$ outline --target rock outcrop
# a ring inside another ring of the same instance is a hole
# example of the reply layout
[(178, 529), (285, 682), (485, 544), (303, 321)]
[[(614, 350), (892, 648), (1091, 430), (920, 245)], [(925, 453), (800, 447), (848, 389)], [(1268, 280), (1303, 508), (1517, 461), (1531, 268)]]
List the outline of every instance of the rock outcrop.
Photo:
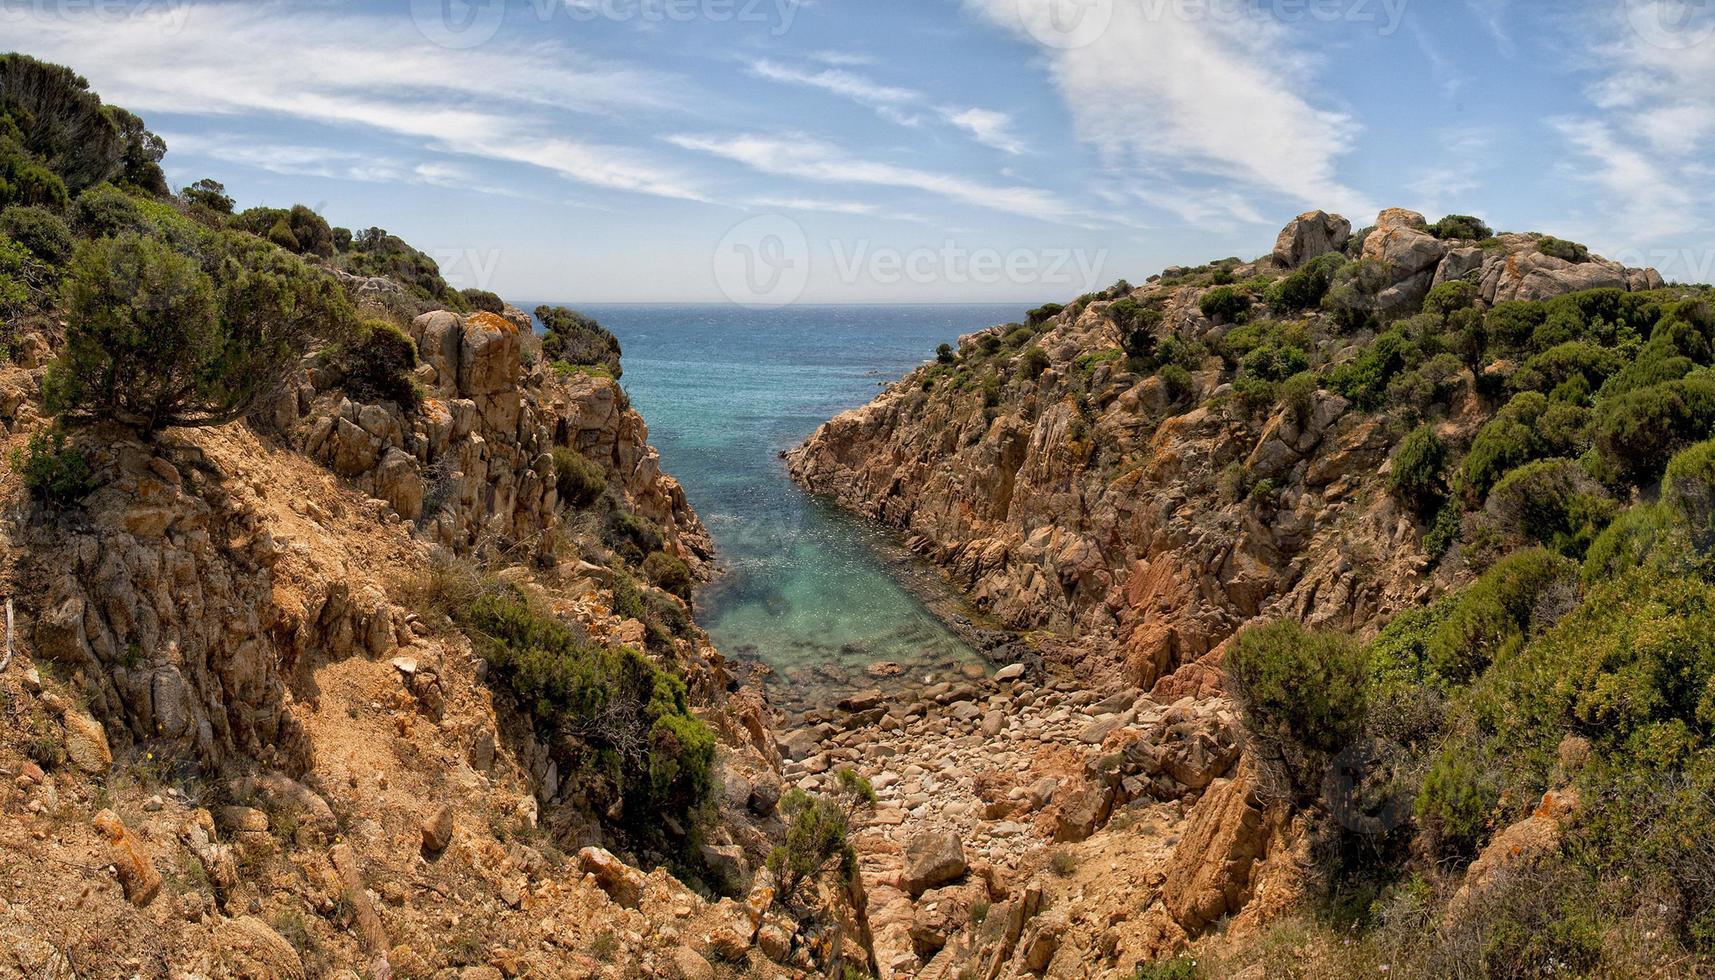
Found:
[[(1171, 393), (1160, 375), (1125, 371), (1124, 334), (1108, 310), (1122, 299), (1162, 313), (1156, 339), (1213, 345), (1229, 330), (1198, 309), (1211, 286), (1158, 278), (1127, 293), (1086, 297), (1040, 325), (1029, 342), (1048, 357), (1039, 378), (1017, 369), (1022, 355), (1001, 343), (1011, 325), (961, 339), (961, 349), (1000, 364), (999, 382), (956, 383), (928, 365), (866, 405), (828, 422), (788, 457), (791, 474), (809, 489), (897, 530), (915, 551), (939, 565), (976, 604), (1016, 631), (1035, 631), (1045, 654), (1094, 678), (1112, 676), (1148, 689), (1178, 669), (1209, 656), (1246, 621), (1282, 615), (1363, 632), (1435, 590), (1435, 575), (1412, 520), (1379, 488), (1398, 432), (1329, 391), (1317, 393), (1305, 410), (1257, 411), (1235, 394), (1218, 358), (1209, 357), (1190, 375), (1188, 392)], [(1661, 285), (1660, 275), (1595, 258), (1576, 264), (1540, 252), (1536, 235), (1504, 235), (1480, 243), (1437, 239), (1415, 211), (1384, 211), (1358, 248), (1345, 219), (1315, 211), (1293, 220), (1264, 261), (1225, 269), (1230, 281), (1292, 268), (1344, 245), (1383, 272), (1372, 306), (1382, 319), (1414, 311), (1432, 286), (1455, 278), (1471, 282), (1482, 304), (1549, 296), (1595, 286), (1643, 290)], [(1446, 427), (1467, 432), (1482, 420), (1474, 396), (1456, 403)], [(1246, 483), (1222, 488), (1237, 473)]]

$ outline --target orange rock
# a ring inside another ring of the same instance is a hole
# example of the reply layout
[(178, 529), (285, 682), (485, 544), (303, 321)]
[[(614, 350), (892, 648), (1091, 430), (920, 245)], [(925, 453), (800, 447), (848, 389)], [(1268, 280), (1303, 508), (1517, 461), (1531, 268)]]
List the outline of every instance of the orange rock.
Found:
[(141, 844), (112, 810), (106, 809), (97, 814), (93, 822), (94, 827), (108, 839), (113, 861), (126, 898), (139, 907), (148, 905), (159, 893), (163, 881)]

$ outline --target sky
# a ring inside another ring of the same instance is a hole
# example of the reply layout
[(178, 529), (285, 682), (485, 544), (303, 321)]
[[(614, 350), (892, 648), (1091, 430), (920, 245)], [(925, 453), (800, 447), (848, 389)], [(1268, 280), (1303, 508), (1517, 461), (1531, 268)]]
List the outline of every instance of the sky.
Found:
[(104, 98), (139, 113), (170, 147), (163, 165), (175, 186), (214, 176), (243, 206), (309, 204), (338, 226), (386, 228), (435, 256), (454, 285), (492, 289), (515, 301), (622, 302), (1051, 302), (1178, 264), (1264, 254), (1291, 216), (1320, 207), (1367, 226), (1381, 207), (1479, 215), (1500, 229), (1551, 232), (1683, 282), (1715, 277), (1715, 0), (476, 0), (240, 0), (0, 0), (0, 45), (77, 68)]

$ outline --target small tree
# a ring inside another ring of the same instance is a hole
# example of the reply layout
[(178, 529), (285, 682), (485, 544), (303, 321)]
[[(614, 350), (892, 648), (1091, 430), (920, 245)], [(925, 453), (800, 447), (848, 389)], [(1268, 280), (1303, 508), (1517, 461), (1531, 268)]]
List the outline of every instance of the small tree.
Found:
[(209, 178), (204, 178), (182, 189), (179, 195), (188, 203), (199, 204), (219, 213), (230, 214), (234, 211), (235, 200), (226, 194), (224, 185), (220, 182)]
[(1447, 447), (1430, 426), (1424, 425), (1415, 430), (1404, 439), (1394, 457), (1388, 479), (1389, 490), (1399, 502), (1420, 513), (1426, 513), (1441, 501), (1444, 485), (1443, 477), (1447, 459)]
[(849, 840), (851, 820), (861, 810), (874, 805), (876, 796), (868, 781), (848, 767), (837, 771), (835, 793), (830, 797), (813, 797), (799, 789), (793, 789), (781, 800), (781, 810), (790, 820), (784, 843), (773, 850), (767, 858), (767, 867), (776, 884), (776, 901), (784, 906), (790, 903), (806, 883), (837, 867), (844, 882), (850, 882), (856, 874), (856, 853)]
[(1326, 761), (1361, 733), (1368, 703), (1368, 664), (1365, 649), (1343, 633), (1307, 631), (1294, 621), (1282, 620), (1244, 630), (1229, 648), (1226, 669), (1231, 692), (1243, 710), (1259, 761), (1275, 792), (1306, 800), (1320, 787)]
[(276, 388), (313, 341), (341, 335), (350, 327), (351, 307), (337, 283), (276, 250), (260, 246), (224, 258), (219, 265), (221, 288), (191, 260), (154, 239), (130, 233), (80, 246), (63, 292), (69, 323), (65, 347), (44, 382), (44, 398), (50, 411), (74, 417), (113, 419), (149, 434), (163, 427), (218, 425), (238, 419)]

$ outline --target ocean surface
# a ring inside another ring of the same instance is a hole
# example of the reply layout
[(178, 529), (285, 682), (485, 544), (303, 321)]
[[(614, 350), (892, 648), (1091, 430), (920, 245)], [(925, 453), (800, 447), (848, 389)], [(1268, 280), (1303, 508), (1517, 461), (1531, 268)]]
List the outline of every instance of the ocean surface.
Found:
[(975, 654), (895, 579), (884, 533), (802, 492), (789, 479), (779, 454), (799, 443), (832, 416), (870, 401), (883, 386), (933, 356), (937, 345), (974, 330), (1024, 317), (1023, 306), (805, 306), (753, 312), (732, 306), (584, 305), (573, 307), (597, 319), (618, 337), (623, 347), (624, 386), (647, 421), (666, 470), (676, 476), (716, 541), (723, 576), (697, 594), (696, 618), (728, 656), (756, 657), (787, 679), (808, 678), (828, 665), (857, 671), (876, 661), (896, 661), (908, 667), (973, 661)]

